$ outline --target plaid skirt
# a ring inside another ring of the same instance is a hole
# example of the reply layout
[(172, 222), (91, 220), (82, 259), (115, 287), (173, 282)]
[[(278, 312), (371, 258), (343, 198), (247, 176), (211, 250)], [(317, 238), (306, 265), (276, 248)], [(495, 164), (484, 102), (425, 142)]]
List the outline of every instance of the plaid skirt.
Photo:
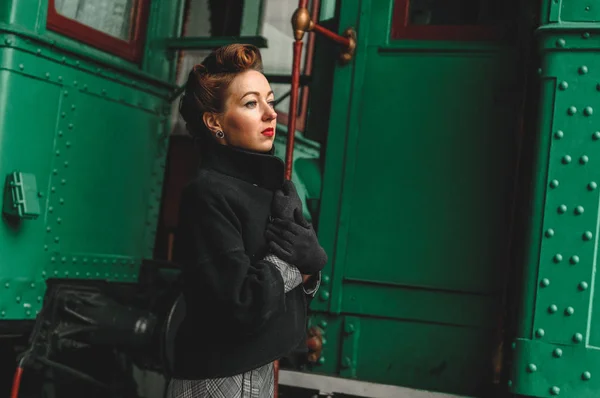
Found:
[(259, 368), (240, 374), (224, 378), (219, 378), (199, 380), (190, 380), (172, 379), (169, 383), (167, 397), (170, 398), (273, 398), (274, 394), (274, 366), (272, 362)]

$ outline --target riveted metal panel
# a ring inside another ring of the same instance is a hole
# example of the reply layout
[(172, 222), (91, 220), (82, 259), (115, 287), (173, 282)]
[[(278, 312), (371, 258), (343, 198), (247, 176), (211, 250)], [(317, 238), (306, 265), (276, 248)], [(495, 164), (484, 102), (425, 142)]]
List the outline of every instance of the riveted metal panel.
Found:
[[(597, 1), (589, 0), (581, 0), (577, 1), (569, 0), (561, 0), (560, 5), (561, 9), (560, 14), (560, 18), (562, 21), (575, 22), (600, 22), (600, 5)], [(557, 2), (554, 2), (556, 8), (558, 8)]]
[[(525, 266), (522, 311), (518, 336), (513, 345), (513, 361), (509, 385), (513, 393), (541, 397), (561, 396), (586, 397), (597, 396), (599, 388), (594, 376), (600, 367), (600, 331), (595, 322), (600, 315), (594, 290), (597, 279), (599, 217), (600, 151), (600, 128), (598, 122), (598, 111), (600, 107), (600, 36), (599, 26), (589, 23), (560, 23), (542, 26), (538, 32), (542, 64), (540, 72), (542, 83), (538, 138), (536, 173), (540, 180), (534, 191), (535, 201), (531, 218), (529, 242), (539, 242), (539, 246), (532, 246)], [(587, 2), (569, 2), (570, 11), (586, 6)], [(565, 13), (567, 2), (563, 2), (563, 21), (569, 15)]]
[(163, 107), (166, 90), (65, 54), (16, 35), (4, 35), (0, 43), (0, 78), (2, 89), (0, 96), (0, 172), (4, 175), (15, 170), (34, 175), (37, 182), (42, 216), (35, 220), (16, 221), (4, 217), (0, 228), (1, 274), (0, 305), (0, 319), (32, 319), (42, 304), (46, 278), (108, 279), (129, 282), (136, 281), (141, 259), (151, 257), (164, 173), (168, 107)]

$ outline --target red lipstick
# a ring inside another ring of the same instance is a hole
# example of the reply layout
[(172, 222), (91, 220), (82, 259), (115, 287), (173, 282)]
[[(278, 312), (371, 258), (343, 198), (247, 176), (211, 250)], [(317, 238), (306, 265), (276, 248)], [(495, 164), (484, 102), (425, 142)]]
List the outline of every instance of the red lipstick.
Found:
[(263, 131), (262, 132), (263, 135), (269, 137), (273, 137), (274, 135), (274, 129), (272, 128), (268, 128)]

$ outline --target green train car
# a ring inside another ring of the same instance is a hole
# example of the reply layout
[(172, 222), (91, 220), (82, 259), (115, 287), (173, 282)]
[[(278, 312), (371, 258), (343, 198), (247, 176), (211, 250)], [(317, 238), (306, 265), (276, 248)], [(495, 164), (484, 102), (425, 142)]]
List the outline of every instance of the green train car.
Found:
[[(596, 397), (600, 392), (600, 329), (595, 328), (600, 189), (600, 6), (588, 0), (544, 0), (540, 2), (469, 0), (311, 0), (308, 7), (313, 22), (334, 32), (356, 31), (356, 49), (351, 59), (339, 60), (340, 45), (315, 32), (305, 35), (293, 177), (329, 258), (318, 294), (310, 307), (310, 356), (283, 358), (278, 376), (280, 397), (324, 395), (375, 397)], [(298, 2), (278, 0), (3, 0), (0, 5), (0, 174), (4, 180), (0, 229), (0, 395), (8, 396), (16, 369), (23, 369), (20, 397), (161, 397), (163, 333), (174, 298), (170, 285), (179, 272), (170, 255), (180, 189), (195, 168), (194, 148), (175, 112), (182, 81), (190, 67), (214, 47), (233, 42), (251, 43), (263, 48), (267, 75), (276, 92), (280, 117), (275, 154), (284, 158), (290, 90), (293, 34), (290, 20)]]

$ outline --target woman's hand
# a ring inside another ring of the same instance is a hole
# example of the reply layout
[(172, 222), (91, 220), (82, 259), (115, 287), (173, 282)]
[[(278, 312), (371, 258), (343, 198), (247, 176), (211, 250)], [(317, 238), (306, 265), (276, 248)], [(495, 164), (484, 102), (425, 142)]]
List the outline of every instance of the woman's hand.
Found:
[(308, 228), (309, 224), (304, 217), (296, 218), (295, 213), (298, 209), (301, 215), (302, 213), (302, 202), (292, 181), (290, 180), (284, 180), (281, 190), (277, 190), (274, 195), (271, 208), (272, 214), (274, 218), (278, 218), (284, 220), (295, 221), (295, 217), (298, 224)]
[(300, 208), (294, 211), (296, 222), (287, 220), (274, 219), (272, 223), (268, 224), (265, 234), (266, 239), (272, 252), (284, 261), (295, 265), (302, 274), (312, 275), (317, 273), (323, 269), (327, 261), (327, 256), (324, 250), (319, 243), (315, 231), (310, 224), (306, 227), (297, 222), (302, 217)]

